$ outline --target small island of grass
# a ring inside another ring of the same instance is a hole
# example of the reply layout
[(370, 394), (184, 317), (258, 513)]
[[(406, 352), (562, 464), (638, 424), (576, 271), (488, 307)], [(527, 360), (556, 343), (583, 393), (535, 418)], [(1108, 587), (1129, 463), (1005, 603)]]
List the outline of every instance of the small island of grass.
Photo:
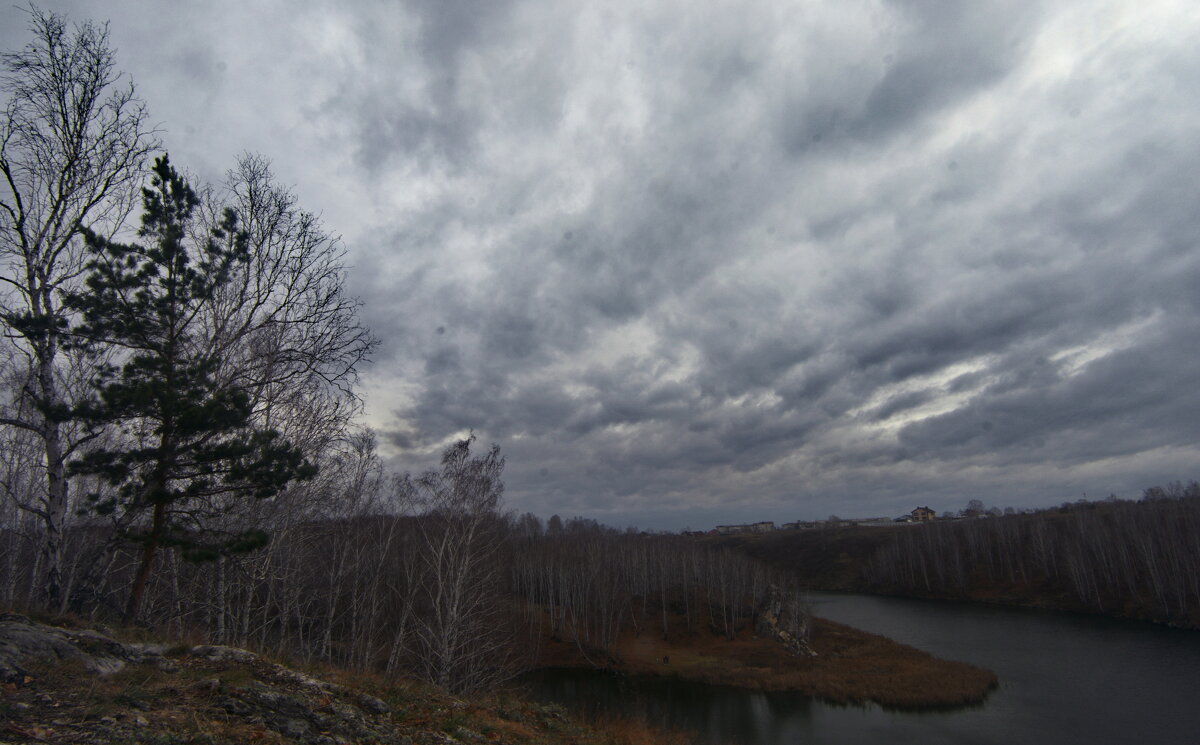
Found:
[[(991, 672), (965, 663), (944, 660), (890, 639), (820, 618), (813, 618), (809, 643), (813, 656), (793, 654), (776, 639), (757, 635), (747, 626), (732, 637), (700, 631), (672, 633), (666, 637), (644, 629), (639, 634), (631, 630), (621, 634), (607, 659), (606, 668), (623, 674), (672, 677), (690, 681), (768, 691), (794, 691), (838, 704), (861, 704), (873, 702), (886, 707), (905, 709), (943, 708), (979, 704), (997, 686), (997, 677)], [(596, 666), (595, 656), (586, 654), (574, 642), (547, 638), (540, 660), (543, 667), (587, 668)]]

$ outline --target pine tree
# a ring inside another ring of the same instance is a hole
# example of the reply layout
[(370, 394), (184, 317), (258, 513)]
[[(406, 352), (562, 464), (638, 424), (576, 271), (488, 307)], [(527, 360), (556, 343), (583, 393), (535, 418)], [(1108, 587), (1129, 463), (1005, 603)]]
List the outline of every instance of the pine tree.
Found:
[(258, 529), (230, 533), (217, 528), (215, 519), (234, 498), (272, 498), (292, 480), (312, 478), (316, 470), (298, 450), (272, 430), (255, 427), (250, 392), (222, 375), (207, 311), (237, 265), (249, 262), (249, 245), (232, 211), (226, 211), (221, 225), (205, 236), (196, 214), (200, 199), (164, 156), (155, 161), (150, 188), (143, 189), (143, 215), (137, 243), (122, 244), (87, 231), (87, 291), (70, 295), (69, 302), (83, 320), (71, 331), (81, 345), (117, 351), (118, 363), (101, 366), (97, 395), (77, 413), (96, 426), (117, 425), (122, 433), (115, 445), (95, 448), (72, 464), (72, 473), (97, 476), (111, 489), (87, 495), (90, 509), (100, 514), (118, 513), (123, 535), (141, 546), (141, 560), (131, 587), (124, 618), (136, 619), (158, 549), (177, 549), (188, 560), (204, 560), (265, 545), (268, 536)]

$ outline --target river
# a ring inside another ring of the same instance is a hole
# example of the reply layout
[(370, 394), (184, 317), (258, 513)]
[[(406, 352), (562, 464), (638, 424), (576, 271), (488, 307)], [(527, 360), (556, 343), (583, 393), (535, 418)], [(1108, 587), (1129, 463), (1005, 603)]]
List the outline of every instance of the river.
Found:
[(661, 726), (697, 732), (700, 742), (769, 745), (889, 743), (1008, 745), (1039, 743), (1094, 745), (1193, 745), (1200, 742), (1200, 632), (1166, 628), (1145, 623), (1045, 611), (855, 595), (810, 594), (814, 614), (899, 640), (944, 658), (966, 661), (995, 671), (1001, 684), (981, 706), (949, 711), (897, 712), (876, 706), (840, 707), (795, 694), (765, 694), (730, 688), (652, 679), (633, 679), (584, 671), (547, 671), (531, 683), (533, 695), (595, 717), (639, 715)]

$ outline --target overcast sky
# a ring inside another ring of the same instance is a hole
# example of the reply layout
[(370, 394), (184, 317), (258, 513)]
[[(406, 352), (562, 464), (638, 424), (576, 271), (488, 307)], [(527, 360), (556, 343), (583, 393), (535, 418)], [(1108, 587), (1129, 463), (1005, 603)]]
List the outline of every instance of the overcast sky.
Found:
[[(1002, 2), (811, 0), (568, 2), (561, 0), (47, 2), (42, 7), (111, 22), (112, 42), (163, 132), (174, 163), (216, 181), (242, 151), (259, 152), (348, 246), (352, 287), (383, 346), (365, 377), (366, 417), (397, 470), (427, 468), (448, 441), (471, 430), (506, 453), (509, 508), (657, 528), (705, 528), (727, 522), (897, 515), (919, 505), (957, 510), (970, 499), (1017, 507), (1139, 493), (1147, 485), (1200, 476), (1200, 4), (1187, 0)], [(0, 39), (7, 50), (24, 45), (27, 16), (11, 5), (0, 11)]]

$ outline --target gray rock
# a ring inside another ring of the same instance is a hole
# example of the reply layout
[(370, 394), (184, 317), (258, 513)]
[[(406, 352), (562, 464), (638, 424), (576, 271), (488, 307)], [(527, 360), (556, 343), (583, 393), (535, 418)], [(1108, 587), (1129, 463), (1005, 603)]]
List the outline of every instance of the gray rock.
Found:
[(215, 678), (207, 678), (196, 682), (190, 687), (195, 691), (203, 693), (213, 693), (220, 689), (221, 684), (219, 679)]
[(385, 702), (373, 696), (363, 693), (358, 693), (355, 697), (357, 705), (365, 711), (372, 714), (381, 715), (389, 713), (391, 709)]
[(338, 687), (298, 671), (278, 665), (275, 665), (273, 672), (276, 676), (288, 682), (314, 689), (323, 692), (338, 688)]
[(255, 653), (243, 649), (221, 645), (199, 645), (191, 649), (190, 653), (194, 656), (202, 657), (217, 662), (230, 662), (240, 664), (247, 664), (258, 658)]
[[(227, 713), (247, 720), (260, 719), (264, 726), (292, 740), (309, 745), (327, 745), (332, 734), (334, 742), (350, 741), (397, 742), (388, 722), (372, 723), (364, 712), (380, 713), (388, 708), (384, 702), (364, 694), (313, 679), (320, 687), (325, 696), (336, 696), (342, 700), (323, 698), (311, 699), (307, 693), (298, 695), (292, 690), (284, 691), (271, 684), (256, 681), (244, 687), (227, 689), (227, 694), (214, 701), (215, 706)], [(314, 686), (301, 685), (313, 693), (318, 693)], [(288, 683), (297, 684), (296, 680), (283, 676)]]
[(216, 703), (219, 708), (230, 714), (235, 716), (244, 717), (252, 713), (254, 710), (249, 703), (233, 696), (220, 698)]
[[(192, 683), (190, 690), (207, 694), (213, 711), (251, 723), (259, 723), (292, 741), (306, 745), (333, 745), (339, 742), (371, 742), (403, 745), (412, 741), (399, 735), (386, 715), (391, 711), (388, 705), (376, 697), (262, 661), (256, 654), (243, 649), (218, 645), (200, 645), (189, 650), (194, 657), (233, 664), (255, 663), (254, 671), (261, 679), (239, 687), (214, 677)], [(125, 644), (94, 630), (70, 630), (38, 624), (19, 614), (0, 613), (0, 681), (22, 682), (26, 673), (24, 666), (33, 661), (72, 662), (100, 674), (115, 672), (128, 664), (151, 664), (163, 669), (178, 669), (178, 665), (164, 657), (165, 646), (153, 644)], [(143, 707), (131, 704), (132, 712), (117, 719), (105, 716), (100, 723), (148, 728), (150, 719), (135, 712)], [(40, 702), (51, 705), (49, 697), (36, 693)], [(439, 733), (439, 741), (457, 742)]]
[(140, 659), (140, 653), (110, 639), (91, 632), (69, 631), (32, 622), (16, 614), (5, 614), (0, 623), (0, 680), (7, 682), (20, 682), (27, 673), (22, 665), (33, 661), (56, 662), (79, 661), (87, 670), (100, 674), (110, 674), (123, 668), (127, 662)]
[(273, 728), (285, 736), (299, 739), (304, 737), (309, 734), (311, 728), (306, 720), (295, 718), (284, 718), (277, 720)]
[(782, 643), (787, 650), (798, 656), (817, 656), (808, 644), (809, 628), (809, 618), (797, 593), (784, 591), (772, 584), (768, 589), (767, 595), (755, 615), (755, 630), (758, 635), (770, 637)]

